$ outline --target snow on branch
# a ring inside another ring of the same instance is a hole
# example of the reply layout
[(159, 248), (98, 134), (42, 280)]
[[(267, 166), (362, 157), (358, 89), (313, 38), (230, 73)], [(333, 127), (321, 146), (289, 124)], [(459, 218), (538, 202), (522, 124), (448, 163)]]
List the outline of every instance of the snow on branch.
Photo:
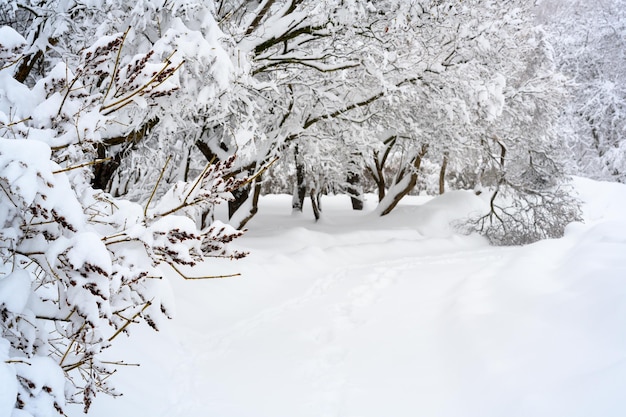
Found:
[[(231, 189), (246, 179), (224, 179), (235, 158), (210, 165), (194, 181), (180, 181), (164, 196), (154, 196), (143, 205), (120, 198), (92, 188), (93, 168), (112, 160), (97, 157), (98, 149), (108, 138), (102, 133), (123, 121), (131, 126), (142, 124), (156, 103), (179, 87), (178, 73), (184, 61), (175, 59), (176, 50), (162, 56), (153, 49), (129, 58), (122, 52), (129, 35), (125, 32), (102, 37), (84, 50), (75, 64), (69, 62), (53, 65), (31, 88), (13, 77), (15, 69), (5, 65), (0, 72), (0, 202), (0, 361), (11, 371), (0, 379), (0, 384), (9, 394), (8, 403), (0, 402), (0, 410), (16, 408), (35, 417), (63, 414), (66, 403), (81, 403), (86, 413), (98, 393), (118, 395), (111, 378), (123, 361), (103, 360), (103, 354), (117, 338), (132, 331), (133, 324), (144, 323), (158, 330), (165, 318), (171, 317), (172, 301), (162, 282), (164, 278), (163, 266), (192, 266), (209, 256), (236, 259), (246, 255), (232, 248), (231, 242), (243, 233), (221, 223), (213, 223), (203, 230), (198, 229), (193, 210), (210, 209), (216, 202), (229, 200)], [(20, 50), (16, 48), (2, 49), (3, 59), (14, 62)], [(11, 38), (18, 47), (24, 43), (15, 35)]]

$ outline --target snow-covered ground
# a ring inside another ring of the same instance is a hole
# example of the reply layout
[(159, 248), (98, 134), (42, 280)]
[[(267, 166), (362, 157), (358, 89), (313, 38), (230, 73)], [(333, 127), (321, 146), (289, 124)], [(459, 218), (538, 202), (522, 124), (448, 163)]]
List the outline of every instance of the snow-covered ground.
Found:
[[(186, 281), (172, 274), (171, 284), (178, 315), (157, 333), (147, 329), (134, 329), (133, 338), (118, 342), (114, 351), (130, 362), (140, 362), (142, 367), (124, 367), (115, 377), (123, 398), (98, 397), (89, 415), (105, 417), (320, 417), (453, 416), (457, 417), (626, 416), (626, 185), (575, 180), (584, 205), (585, 224), (571, 224), (564, 238), (521, 247), (491, 247), (480, 237), (455, 235), (446, 223), (470, 209), (478, 200), (468, 193), (451, 193), (424, 204), (425, 198), (412, 198), (385, 219), (350, 211), (348, 201), (340, 197), (324, 199), (324, 220), (315, 224), (310, 215), (292, 216), (288, 196), (263, 197), (258, 214), (237, 244), (251, 252), (248, 258), (235, 262), (212, 261), (189, 273), (194, 275), (242, 272), (242, 277), (218, 280)], [(82, 415), (78, 407), (69, 411), (71, 417)]]

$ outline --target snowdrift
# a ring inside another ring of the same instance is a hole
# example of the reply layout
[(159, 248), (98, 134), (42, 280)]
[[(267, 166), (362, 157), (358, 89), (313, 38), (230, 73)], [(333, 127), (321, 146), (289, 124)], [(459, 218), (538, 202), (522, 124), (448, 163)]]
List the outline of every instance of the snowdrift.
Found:
[[(324, 200), (324, 219), (317, 224), (308, 216), (291, 216), (288, 196), (263, 197), (259, 213), (238, 245), (252, 254), (242, 261), (204, 264), (195, 274), (242, 272), (240, 278), (187, 282), (172, 274), (171, 282), (178, 315), (159, 335), (147, 331), (118, 348), (142, 367), (129, 367), (115, 377), (125, 396), (117, 399), (99, 398), (92, 410), (93, 416), (269, 417), (492, 416), (622, 416), (626, 411), (626, 332), (626, 186), (576, 178), (576, 187), (584, 204), (585, 223), (570, 225), (564, 238), (520, 247), (492, 248), (481, 237), (456, 235), (447, 224), (481, 204), (470, 195), (454, 193), (425, 202), (425, 198), (413, 198), (385, 219), (348, 211), (349, 202), (339, 197)], [(77, 408), (70, 415), (82, 415)]]

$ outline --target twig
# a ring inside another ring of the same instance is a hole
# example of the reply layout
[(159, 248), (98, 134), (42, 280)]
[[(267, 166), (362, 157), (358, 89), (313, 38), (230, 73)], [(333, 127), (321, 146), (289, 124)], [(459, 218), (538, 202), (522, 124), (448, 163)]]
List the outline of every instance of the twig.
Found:
[(127, 320), (125, 324), (116, 331), (108, 340), (110, 342), (114, 339), (121, 333), (142, 313), (152, 304), (150, 301), (147, 301), (143, 308), (134, 315), (131, 319)]
[(10, 195), (9, 193), (2, 184), (0, 184), (0, 188), (6, 195), (11, 202), (15, 207), (19, 207), (18, 206), (13, 200), (11, 197), (11, 193)]
[(119, 69), (119, 63), (123, 46), (125, 42), (126, 37), (132, 27), (129, 26), (123, 35), (121, 43), (118, 49), (115, 63), (113, 72), (111, 75), (111, 79), (102, 100), (102, 105), (103, 105), (113, 85), (115, 77)]
[(122, 361), (101, 361), (101, 363), (105, 364), (123, 366), (140, 366), (140, 364), (136, 363), (126, 363)]
[(95, 165), (106, 162), (112, 160), (111, 156), (106, 158), (100, 159), (96, 159), (92, 161), (77, 165), (61, 169), (61, 170), (54, 171), (51, 173), (56, 174), (67, 172), (73, 170), (78, 169), (89, 166)]
[(70, 321), (69, 318), (57, 317), (51, 317), (38, 315), (34, 317), (40, 320), (44, 320), (58, 322), (56, 321), (68, 322)]
[(0, 122), (1, 125), (4, 125), (4, 127), (11, 127), (20, 123), (24, 123), (24, 122), (32, 120), (32, 117), (29, 116), (29, 117), (13, 122), (6, 124), (5, 124), (2, 122)]
[(8, 364), (13, 363), (20, 363), (25, 364), (31, 366), (32, 364), (26, 361), (17, 359), (8, 359), (10, 360), (6, 360), (3, 362)]
[[(78, 81), (79, 77), (82, 73), (82, 72), (79, 67), (79, 69), (76, 75), (73, 79), (70, 84), (66, 86), (67, 90), (62, 100), (57, 113), (56, 116), (57, 118), (60, 115), (65, 102), (69, 96), (75, 83)], [(66, 84), (67, 82), (67, 78), (69, 70), (66, 64)]]
[(11, 66), (16, 65), (21, 61), (23, 60), (25, 56), (23, 55), (21, 55), (21, 56), (13, 61), (2, 67), (0, 67), (0, 71), (4, 70), (11, 67)]
[(240, 276), (242, 275), (239, 273), (224, 275), (206, 276), (194, 277), (190, 277), (181, 272), (174, 264), (170, 263), (168, 263), (180, 276), (186, 280), (194, 280), (215, 279), (229, 278), (233, 277)]
[(156, 193), (158, 186), (164, 175), (166, 169), (171, 159), (171, 154), (167, 159), (161, 171), (158, 179), (146, 204), (144, 210), (144, 217), (147, 217), (147, 214), (148, 208), (153, 198)]
[(197, 199), (190, 202), (187, 201), (196, 187), (200, 184), (204, 177), (206, 173), (212, 164), (215, 159), (214, 156), (205, 167), (202, 172), (197, 178), (191, 188), (187, 193), (181, 204), (163, 213), (159, 213), (158, 215), (155, 215), (155, 217), (164, 217), (184, 208), (195, 204), (200, 201)]
[(279, 160), (279, 157), (277, 156), (264, 167), (262, 168), (256, 173), (251, 177), (247, 179), (237, 187), (237, 189), (241, 188), (247, 185), (253, 181), (261, 175), (270, 168), (273, 164)]
[(76, 336), (72, 338), (66, 350), (59, 363), (59, 366), (62, 366), (73, 346), (76, 341), (76, 337), (78, 337), (78, 334), (85, 328), (86, 324), (87, 323), (83, 323), (77, 333), (76, 331)]
[(216, 158), (215, 155), (208, 163), (205, 167), (202, 172), (198, 177), (185, 197), (182, 204), (186, 204), (188, 199), (197, 186), (201, 183), (208, 170), (213, 163)]
[[(106, 105), (102, 104), (100, 111), (104, 113), (101, 113), (106, 116), (128, 104), (133, 97), (143, 92), (158, 79), (158, 77), (169, 68), (171, 64), (170, 58), (178, 51), (174, 50), (165, 60), (163, 68), (159, 71), (147, 82), (142, 86), (131, 93), (117, 100), (112, 103)], [(183, 62), (181, 62), (172, 72), (171, 74), (167, 76), (168, 78), (182, 66)]]

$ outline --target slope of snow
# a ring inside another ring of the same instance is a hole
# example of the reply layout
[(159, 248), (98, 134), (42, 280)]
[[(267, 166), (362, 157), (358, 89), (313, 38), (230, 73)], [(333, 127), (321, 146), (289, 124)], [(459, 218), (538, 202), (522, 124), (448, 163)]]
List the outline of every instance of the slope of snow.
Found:
[[(481, 237), (455, 235), (447, 223), (482, 204), (471, 194), (456, 193), (434, 199), (414, 198), (385, 218), (349, 211), (349, 201), (340, 197), (326, 198), (323, 220), (315, 224), (310, 216), (291, 215), (289, 196), (263, 197), (259, 213), (238, 245), (252, 254), (239, 262), (211, 261), (189, 273), (194, 275), (242, 272), (239, 278), (187, 282), (172, 273), (171, 282), (178, 315), (158, 333), (142, 329), (113, 349), (130, 362), (141, 362), (142, 366), (124, 368), (114, 377), (125, 396), (116, 399), (99, 397), (92, 409), (92, 416), (235, 417), (268, 417), (495, 416), (624, 416), (626, 410), (626, 267), (626, 185), (575, 180), (584, 206), (586, 224), (571, 224), (564, 238), (521, 247), (490, 247)], [(82, 415), (78, 407), (69, 412), (70, 417)]]

